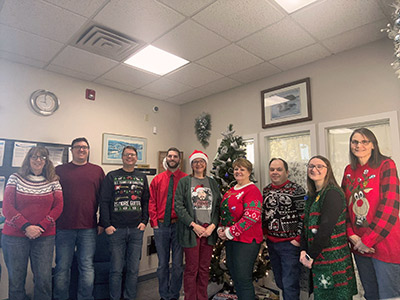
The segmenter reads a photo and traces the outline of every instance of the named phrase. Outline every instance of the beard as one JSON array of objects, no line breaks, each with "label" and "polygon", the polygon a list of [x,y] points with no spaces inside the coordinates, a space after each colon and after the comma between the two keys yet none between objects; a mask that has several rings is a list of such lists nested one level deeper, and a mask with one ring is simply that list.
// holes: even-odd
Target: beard
[{"label": "beard", "polygon": [[178,162],[174,161],[168,161],[166,162],[168,167],[172,169],[174,169],[178,167],[179,165],[179,160]]}]

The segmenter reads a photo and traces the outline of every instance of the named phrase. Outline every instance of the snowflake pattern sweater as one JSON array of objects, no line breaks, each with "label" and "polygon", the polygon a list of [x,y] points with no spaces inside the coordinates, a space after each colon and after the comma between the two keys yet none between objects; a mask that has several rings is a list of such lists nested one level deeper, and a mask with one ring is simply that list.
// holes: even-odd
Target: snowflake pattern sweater
[{"label": "snowflake pattern sweater", "polygon": [[3,204],[3,214],[7,218],[2,233],[6,235],[21,237],[25,237],[24,229],[30,225],[36,225],[41,227],[45,230],[41,236],[48,236],[55,235],[56,229],[56,220],[61,214],[63,207],[63,200],[61,186],[58,181],[49,182],[42,176],[28,175],[26,179],[14,172],[10,177],[6,186]]}]

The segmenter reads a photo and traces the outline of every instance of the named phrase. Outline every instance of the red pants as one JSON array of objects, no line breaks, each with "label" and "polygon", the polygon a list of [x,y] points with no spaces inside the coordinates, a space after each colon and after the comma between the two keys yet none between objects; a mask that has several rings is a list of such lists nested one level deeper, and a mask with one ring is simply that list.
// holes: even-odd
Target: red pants
[{"label": "red pants", "polygon": [[207,290],[209,278],[209,269],[211,261],[213,250],[213,246],[208,245],[207,238],[197,238],[197,246],[190,248],[183,248],[185,254],[185,258],[186,266],[184,272],[184,288],[185,300],[208,300]]}]

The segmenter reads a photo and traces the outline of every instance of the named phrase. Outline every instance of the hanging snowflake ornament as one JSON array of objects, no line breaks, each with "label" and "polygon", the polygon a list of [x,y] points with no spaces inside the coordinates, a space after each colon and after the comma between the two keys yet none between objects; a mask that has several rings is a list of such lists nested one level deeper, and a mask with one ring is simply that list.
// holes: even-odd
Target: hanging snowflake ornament
[{"label": "hanging snowflake ornament", "polygon": [[386,32],[387,33],[389,38],[393,40],[394,48],[394,56],[395,60],[391,63],[391,65],[395,71],[395,73],[400,80],[400,0],[397,0],[391,5],[395,10],[392,15],[392,17],[393,25],[389,23],[385,29],[381,29],[382,32]]},{"label": "hanging snowflake ornament", "polygon": [[203,112],[199,117],[195,119],[195,133],[197,137],[197,138],[204,148],[206,148],[209,144],[208,140],[209,140],[211,133],[210,134],[211,128],[211,118],[210,114]]}]

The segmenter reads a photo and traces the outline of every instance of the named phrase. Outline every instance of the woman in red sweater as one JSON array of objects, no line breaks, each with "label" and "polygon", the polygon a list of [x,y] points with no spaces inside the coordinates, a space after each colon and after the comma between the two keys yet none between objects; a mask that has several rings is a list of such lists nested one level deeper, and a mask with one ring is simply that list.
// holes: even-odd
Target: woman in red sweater
[{"label": "woman in red sweater", "polygon": [[262,196],[260,190],[250,180],[250,176],[252,172],[252,166],[251,162],[244,158],[238,158],[233,162],[234,176],[237,184],[225,193],[221,203],[220,210],[221,225],[224,227],[218,227],[218,235],[222,240],[226,240],[226,260],[229,271],[232,277],[237,294],[239,300],[255,299],[255,294],[252,277],[254,264],[258,254],[261,242],[263,241],[263,235],[261,221]]},{"label": "woman in red sweater", "polygon": [[28,152],[18,173],[11,174],[5,189],[3,205],[3,212],[6,219],[2,235],[2,244],[5,262],[8,270],[9,278],[9,300],[26,300],[25,285],[28,261],[30,258],[34,281],[34,300],[51,300],[52,293],[51,274],[55,236],[55,222],[62,212],[63,204],[62,191],[52,163],[49,159],[49,151],[43,147],[33,147]]},{"label": "woman in red sweater", "polygon": [[350,163],[345,170],[342,185],[345,192],[348,207],[347,234],[352,244],[352,248],[365,293],[364,297],[368,300],[373,299],[400,299],[400,293],[400,253],[399,188],[399,181],[394,161],[380,153],[377,139],[371,131],[365,128],[355,129],[350,138]]}]

